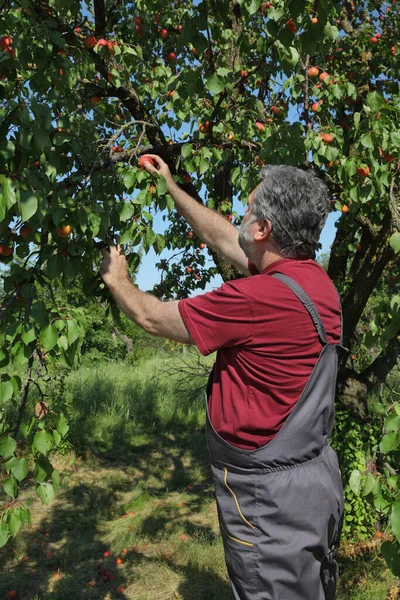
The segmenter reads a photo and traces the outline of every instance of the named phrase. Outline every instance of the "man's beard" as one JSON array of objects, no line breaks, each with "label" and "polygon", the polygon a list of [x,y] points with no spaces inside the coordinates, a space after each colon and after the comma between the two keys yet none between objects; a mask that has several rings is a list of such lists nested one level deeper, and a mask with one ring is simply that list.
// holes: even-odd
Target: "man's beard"
[{"label": "man's beard", "polygon": [[254,241],[250,231],[251,226],[254,221],[250,220],[246,222],[242,222],[239,229],[239,234],[238,241],[239,245],[244,252],[247,258],[251,260],[254,254]]}]

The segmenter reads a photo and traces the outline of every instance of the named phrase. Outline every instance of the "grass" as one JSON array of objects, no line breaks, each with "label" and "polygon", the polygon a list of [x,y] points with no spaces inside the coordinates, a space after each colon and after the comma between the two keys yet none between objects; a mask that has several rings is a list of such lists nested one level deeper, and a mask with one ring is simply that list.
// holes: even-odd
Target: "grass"
[{"label": "grass", "polygon": [[[19,500],[31,504],[32,524],[1,550],[0,599],[7,598],[8,590],[16,590],[18,599],[35,600],[123,599],[128,600],[232,600],[225,566],[204,434],[204,405],[202,383],[187,375],[184,381],[186,396],[180,393],[179,377],[168,377],[164,371],[172,366],[158,361],[150,361],[135,368],[113,364],[78,370],[66,379],[64,397],[68,410],[74,447],[52,457],[52,463],[62,474],[62,485],[50,506],[43,506],[36,498],[32,479],[24,482]],[[342,545],[338,558],[342,572],[337,600],[395,600],[400,592],[396,578],[390,574],[379,554],[379,541],[374,539],[366,542]],[[57,413],[57,401],[51,407]]]}]

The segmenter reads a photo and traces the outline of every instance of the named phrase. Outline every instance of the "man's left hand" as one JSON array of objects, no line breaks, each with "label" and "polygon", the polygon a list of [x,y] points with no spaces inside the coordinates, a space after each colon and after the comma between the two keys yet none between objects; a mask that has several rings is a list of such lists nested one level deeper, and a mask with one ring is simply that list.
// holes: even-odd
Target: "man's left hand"
[{"label": "man's left hand", "polygon": [[108,249],[102,249],[103,259],[100,270],[103,280],[108,287],[115,287],[119,284],[125,281],[129,281],[129,277],[126,257],[122,245],[118,244],[116,245],[110,245]]}]

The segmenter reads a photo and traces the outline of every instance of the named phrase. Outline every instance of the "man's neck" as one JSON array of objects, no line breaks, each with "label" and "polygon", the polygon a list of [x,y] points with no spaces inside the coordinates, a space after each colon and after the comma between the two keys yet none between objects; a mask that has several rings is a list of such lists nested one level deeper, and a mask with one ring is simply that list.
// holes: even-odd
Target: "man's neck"
[{"label": "man's neck", "polygon": [[261,273],[268,267],[274,263],[280,260],[285,258],[285,257],[275,252],[271,251],[267,251],[256,261],[252,261],[255,265],[260,273]]}]

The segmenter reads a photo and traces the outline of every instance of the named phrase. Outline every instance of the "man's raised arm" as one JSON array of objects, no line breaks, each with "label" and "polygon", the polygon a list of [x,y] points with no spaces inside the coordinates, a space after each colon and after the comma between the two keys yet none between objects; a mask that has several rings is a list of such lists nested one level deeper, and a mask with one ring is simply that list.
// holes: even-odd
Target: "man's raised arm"
[{"label": "man's raised arm", "polygon": [[173,199],[178,213],[182,215],[200,239],[205,243],[213,250],[222,255],[242,273],[246,275],[250,275],[248,267],[248,259],[238,243],[238,230],[227,220],[220,214],[206,207],[202,204],[198,202],[178,186],[174,181],[166,163],[157,155],[149,154],[148,156],[152,158],[156,166],[154,166],[149,162],[143,163],[148,172],[164,176],[166,180],[169,193]]}]

